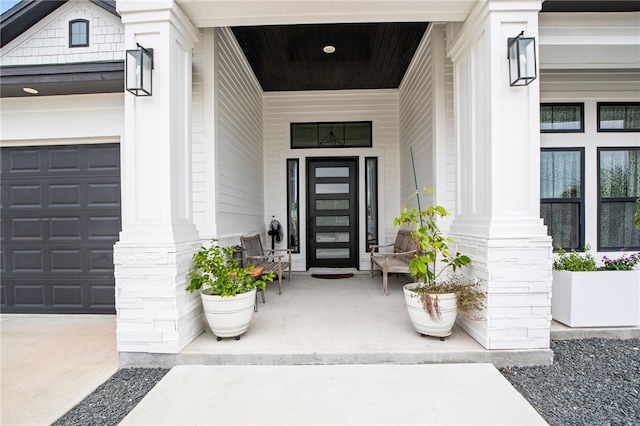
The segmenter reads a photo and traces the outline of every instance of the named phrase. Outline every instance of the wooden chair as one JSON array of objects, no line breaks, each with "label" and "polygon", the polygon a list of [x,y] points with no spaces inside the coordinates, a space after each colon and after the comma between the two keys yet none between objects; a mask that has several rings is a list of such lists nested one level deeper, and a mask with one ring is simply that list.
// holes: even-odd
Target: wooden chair
[{"label": "wooden chair", "polygon": [[[387,291],[388,273],[399,273],[410,274],[408,264],[410,260],[417,251],[417,244],[412,238],[410,230],[399,230],[394,243],[385,245],[372,245],[370,255],[371,267],[370,274],[373,278],[374,269],[374,265],[378,267],[381,271],[383,276],[383,294],[387,296]],[[394,251],[389,253],[376,253],[376,249],[383,248],[393,246]]]},{"label": "wooden chair", "polygon": [[[284,270],[288,268],[290,280],[291,276],[291,249],[279,249],[264,251],[261,240],[260,234],[241,237],[241,245],[244,251],[244,256],[245,264],[249,264],[264,268],[262,273],[274,272],[278,278],[279,294],[281,294],[282,284],[282,275]],[[287,260],[282,259],[286,255],[288,255]],[[285,254],[276,254],[283,252]]]}]

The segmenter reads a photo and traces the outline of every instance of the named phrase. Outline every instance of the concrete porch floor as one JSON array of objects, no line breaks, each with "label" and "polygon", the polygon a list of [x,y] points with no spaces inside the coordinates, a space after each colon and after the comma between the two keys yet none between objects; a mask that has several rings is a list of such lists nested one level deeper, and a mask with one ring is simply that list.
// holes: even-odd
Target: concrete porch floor
[{"label": "concrete porch floor", "polygon": [[388,296],[382,294],[382,279],[378,272],[372,279],[367,271],[354,271],[353,278],[337,279],[321,279],[312,277],[310,273],[293,273],[291,280],[284,279],[282,294],[277,295],[277,283],[269,283],[265,292],[266,303],[259,303],[248,331],[237,341],[232,338],[218,341],[208,328],[179,354],[158,354],[120,353],[120,367],[170,367],[189,364],[214,365],[376,364],[471,363],[492,363],[497,367],[508,366],[551,365],[553,355],[551,349],[523,350],[487,350],[456,325],[452,335],[442,341],[438,338],[420,336],[413,328],[405,308],[402,287],[408,281],[406,276],[389,276]]}]

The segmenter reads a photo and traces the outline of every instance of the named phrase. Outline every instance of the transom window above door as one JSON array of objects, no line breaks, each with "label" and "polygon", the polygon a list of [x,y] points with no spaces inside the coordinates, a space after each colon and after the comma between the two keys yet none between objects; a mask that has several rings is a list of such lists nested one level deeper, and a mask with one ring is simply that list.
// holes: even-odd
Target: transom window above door
[{"label": "transom window above door", "polygon": [[372,147],[372,121],[361,121],[359,122],[324,122],[302,123],[291,123],[291,149],[297,149],[322,148],[340,148],[363,147]]}]

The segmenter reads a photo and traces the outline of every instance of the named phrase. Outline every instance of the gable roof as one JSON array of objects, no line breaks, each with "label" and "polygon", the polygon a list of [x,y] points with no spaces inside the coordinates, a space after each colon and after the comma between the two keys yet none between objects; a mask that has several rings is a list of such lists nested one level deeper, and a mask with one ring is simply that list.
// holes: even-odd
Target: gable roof
[{"label": "gable roof", "polygon": [[[0,47],[3,47],[51,13],[67,2],[69,0],[23,0],[7,11],[0,16]],[[116,10],[116,4],[115,0],[89,0],[94,4],[119,17],[119,15]]]}]

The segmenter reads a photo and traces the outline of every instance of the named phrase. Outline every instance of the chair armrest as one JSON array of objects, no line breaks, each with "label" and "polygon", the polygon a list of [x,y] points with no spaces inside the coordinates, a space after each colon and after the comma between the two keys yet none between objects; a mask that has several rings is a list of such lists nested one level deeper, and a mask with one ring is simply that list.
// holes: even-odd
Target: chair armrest
[{"label": "chair armrest", "polygon": [[267,261],[269,257],[270,256],[247,256],[246,255],[245,260],[249,261],[252,260],[262,260]]},{"label": "chair armrest", "polygon": [[370,245],[371,249],[370,253],[373,255],[374,251],[375,253],[376,248],[390,247],[394,245],[396,243],[389,243],[391,244],[379,245]]},{"label": "chair armrest", "polygon": [[406,257],[416,253],[418,251],[416,250],[412,250],[410,251],[398,253],[381,253],[378,255],[386,258],[391,257],[397,257],[404,256]]},{"label": "chair armrest", "polygon": [[[286,255],[288,255],[288,258],[290,262],[291,260],[292,249],[270,249],[269,252],[269,256],[274,257],[280,258],[281,259]],[[285,252],[282,254],[278,254],[275,252]]]},{"label": "chair armrest", "polygon": [[271,254],[271,253],[275,254],[275,252],[285,252],[289,254],[292,253],[292,249],[269,249],[269,253]]}]

